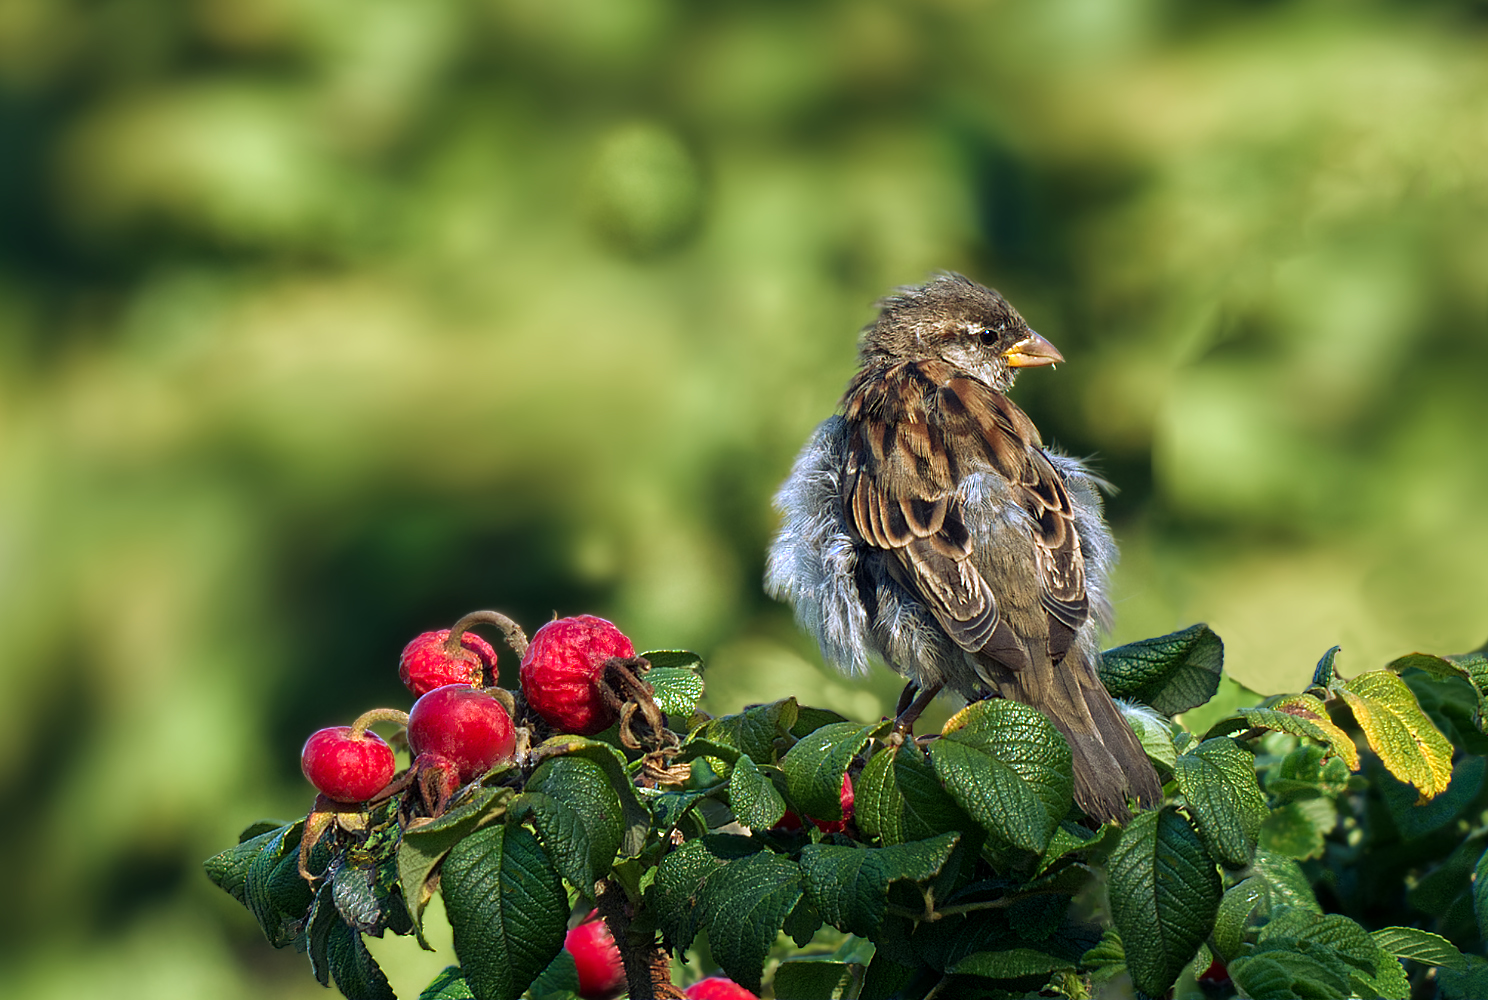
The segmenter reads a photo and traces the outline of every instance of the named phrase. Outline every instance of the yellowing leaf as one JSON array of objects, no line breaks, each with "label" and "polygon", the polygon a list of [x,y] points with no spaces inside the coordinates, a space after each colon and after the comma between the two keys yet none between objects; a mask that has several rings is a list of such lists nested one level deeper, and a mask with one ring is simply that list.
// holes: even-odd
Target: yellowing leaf
[{"label": "yellowing leaf", "polygon": [[1452,774],[1452,746],[1424,713],[1407,685],[1393,673],[1381,670],[1369,672],[1334,687],[1349,706],[1372,747],[1392,774],[1417,788],[1420,794],[1417,804],[1425,803],[1447,788]]},{"label": "yellowing leaf", "polygon": [[1306,693],[1284,697],[1269,707],[1275,710],[1304,720],[1325,734],[1324,741],[1332,751],[1340,756],[1353,772],[1361,767],[1357,749],[1346,733],[1331,721],[1326,707],[1321,700],[1312,695]]}]

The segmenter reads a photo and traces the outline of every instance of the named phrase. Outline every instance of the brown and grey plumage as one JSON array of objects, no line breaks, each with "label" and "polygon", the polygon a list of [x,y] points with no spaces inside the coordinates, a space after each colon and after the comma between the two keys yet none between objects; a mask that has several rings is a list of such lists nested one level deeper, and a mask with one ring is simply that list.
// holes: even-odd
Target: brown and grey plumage
[{"label": "brown and grey plumage", "polygon": [[1039,708],[1065,736],[1073,753],[1076,803],[1101,820],[1125,821],[1129,796],[1146,805],[1161,800],[1161,785],[1137,738],[1096,675],[1098,631],[1110,616],[1104,586],[1116,549],[1101,514],[1096,481],[1078,461],[1046,451],[1031,420],[1006,396],[1018,369],[1064,360],[997,292],[950,273],[887,297],[861,339],[860,368],[842,400],[842,412],[817,428],[776,499],[784,521],[770,553],[766,589],[795,605],[798,620],[816,635],[826,657],[847,671],[864,671],[871,652],[928,692],[947,686],[971,700],[995,694]]}]

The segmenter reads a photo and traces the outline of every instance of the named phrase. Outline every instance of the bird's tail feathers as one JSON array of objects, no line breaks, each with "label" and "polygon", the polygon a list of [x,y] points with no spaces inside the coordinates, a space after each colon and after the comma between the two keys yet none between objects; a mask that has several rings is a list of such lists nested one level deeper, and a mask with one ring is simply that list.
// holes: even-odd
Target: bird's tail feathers
[{"label": "bird's tail feathers", "polygon": [[1130,797],[1143,806],[1155,805],[1162,800],[1161,784],[1136,735],[1111,698],[1088,659],[1074,650],[1054,669],[1013,671],[1000,667],[988,671],[1002,696],[1028,704],[1042,711],[1064,735],[1073,755],[1074,800],[1088,815],[1105,822],[1125,823],[1130,817],[1127,801]]}]

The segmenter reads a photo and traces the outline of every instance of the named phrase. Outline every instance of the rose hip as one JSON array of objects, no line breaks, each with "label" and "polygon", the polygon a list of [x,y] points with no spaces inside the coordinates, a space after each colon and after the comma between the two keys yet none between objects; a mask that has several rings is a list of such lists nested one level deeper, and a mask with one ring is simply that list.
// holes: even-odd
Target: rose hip
[{"label": "rose hip", "polygon": [[606,729],[616,721],[617,712],[601,692],[605,664],[611,657],[630,658],[635,656],[634,645],[611,623],[590,614],[550,621],[537,631],[521,661],[521,683],[528,705],[548,723],[564,733],[590,735]]},{"label": "rose hip", "polygon": [[483,774],[498,763],[511,758],[515,748],[515,731],[509,715],[499,700],[487,693],[462,684],[450,684],[433,689],[419,698],[409,713],[408,734],[410,746],[416,755],[435,754],[452,762],[458,769],[460,783],[465,783]]},{"label": "rose hip", "polygon": [[481,686],[488,670],[493,680],[496,676],[497,654],[492,646],[479,636],[469,631],[462,633],[459,651],[452,653],[445,647],[451,633],[448,628],[420,634],[406,645],[400,657],[399,668],[400,679],[415,696],[421,696],[434,688],[450,684],[463,684],[473,687]]},{"label": "rose hip", "polygon": [[574,959],[579,981],[579,996],[586,1000],[610,1000],[625,989],[626,979],[619,950],[609,929],[603,920],[597,919],[597,910],[591,912],[584,922],[568,931],[564,946]]},{"label": "rose hip", "polygon": [[311,735],[303,746],[301,759],[303,775],[323,794],[337,802],[360,802],[369,799],[389,783],[396,769],[394,753],[387,743],[374,733],[367,730],[356,736],[351,726],[337,726],[319,730]]},{"label": "rose hip", "polygon": [[758,1000],[757,996],[725,977],[715,976],[697,982],[683,991],[683,995],[690,1000]]}]

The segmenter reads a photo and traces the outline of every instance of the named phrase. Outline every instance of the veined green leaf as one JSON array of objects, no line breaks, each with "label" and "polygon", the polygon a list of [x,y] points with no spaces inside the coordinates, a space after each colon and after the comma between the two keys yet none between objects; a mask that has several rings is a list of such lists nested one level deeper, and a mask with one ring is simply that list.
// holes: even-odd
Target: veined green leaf
[{"label": "veined green leaf", "polygon": [[800,865],[807,894],[825,921],[851,933],[870,938],[877,933],[885,914],[889,883],[901,880],[921,882],[931,879],[940,872],[959,838],[959,834],[951,833],[929,840],[876,849],[845,847],[822,844],[809,845],[801,851]]},{"label": "veined green leaf", "polygon": [[1408,959],[1427,965],[1446,968],[1461,972],[1468,969],[1467,959],[1451,942],[1439,935],[1417,928],[1393,926],[1373,931],[1371,936],[1378,947],[1398,959]]},{"label": "veined green leaf", "polygon": [[560,874],[586,895],[593,895],[595,882],[608,874],[622,839],[625,818],[620,796],[601,766],[578,755],[561,755],[544,760],[531,775],[524,790],[508,806],[508,815],[514,819],[533,818],[548,854]]},{"label": "veined green leaf", "polygon": [[1126,828],[1108,864],[1109,892],[1113,922],[1121,936],[1133,982],[1140,991],[1157,997],[1165,994],[1213,928],[1222,894],[1221,878],[1198,836],[1188,822],[1170,806],[1137,814]]},{"label": "veined green leaf", "polygon": [[739,822],[752,829],[767,829],[775,825],[785,813],[785,802],[770,777],[762,772],[747,755],[741,755],[735,764],[729,780],[729,798],[734,813]]},{"label": "veined green leaf", "polygon": [[840,798],[844,774],[852,760],[875,734],[888,728],[892,723],[884,722],[867,725],[851,722],[828,724],[816,729],[800,739],[785,756],[781,764],[792,800],[811,817],[826,820],[842,819],[842,811]]},{"label": "veined green leaf", "polygon": [[454,948],[471,989],[479,1000],[517,1000],[563,947],[570,902],[555,868],[535,836],[521,826],[492,825],[478,830],[453,846],[444,862],[441,889],[454,934]]},{"label": "veined green leaf", "polygon": [[1203,704],[1216,693],[1222,672],[1223,646],[1220,638],[1205,625],[1201,624],[1174,633],[1129,644],[1102,652],[1099,667],[1101,680],[1113,697],[1133,699],[1149,705],[1161,713],[1171,716]]},{"label": "veined green leaf", "polygon": [[423,912],[433,893],[431,874],[435,866],[451,847],[484,823],[498,821],[504,814],[505,806],[515,793],[510,789],[477,788],[469,800],[428,823],[406,830],[399,847],[397,860],[402,893],[416,929],[421,929]]},{"label": "veined green leaf", "polygon": [[795,862],[769,851],[760,851],[728,863],[707,877],[698,896],[700,922],[709,930],[709,941],[713,956],[728,977],[751,992],[760,993],[763,967],[771,946],[803,894],[801,869]]},{"label": "veined green leaf", "polygon": [[1254,756],[1232,739],[1221,737],[1207,740],[1176,759],[1174,774],[1191,810],[1200,835],[1213,858],[1227,867],[1238,868],[1249,864],[1253,856],[1260,828],[1267,815],[1266,803],[1256,781]]},{"label": "veined green leaf", "polygon": [[1041,855],[1052,833],[1071,806],[1073,785],[1070,750],[1062,735],[1040,711],[1011,700],[991,699],[969,705],[948,722],[942,737],[931,744],[930,755],[937,774],[952,797],[984,829],[1007,846]]}]

